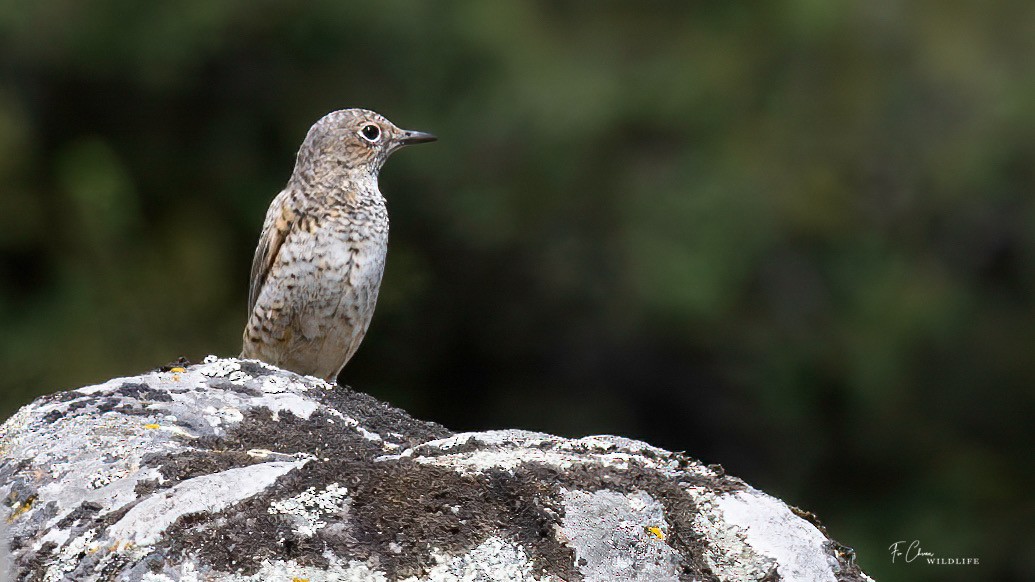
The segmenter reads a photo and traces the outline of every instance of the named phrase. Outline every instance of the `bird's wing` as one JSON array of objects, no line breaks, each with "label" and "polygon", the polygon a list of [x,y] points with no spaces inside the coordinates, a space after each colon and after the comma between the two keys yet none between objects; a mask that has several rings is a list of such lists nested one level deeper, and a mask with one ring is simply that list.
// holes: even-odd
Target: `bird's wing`
[{"label": "bird's wing", "polygon": [[251,272],[248,311],[248,317],[250,318],[270,270],[276,260],[283,242],[287,237],[298,215],[290,209],[291,189],[285,189],[277,195],[271,204],[266,215],[261,235],[254,256]]}]

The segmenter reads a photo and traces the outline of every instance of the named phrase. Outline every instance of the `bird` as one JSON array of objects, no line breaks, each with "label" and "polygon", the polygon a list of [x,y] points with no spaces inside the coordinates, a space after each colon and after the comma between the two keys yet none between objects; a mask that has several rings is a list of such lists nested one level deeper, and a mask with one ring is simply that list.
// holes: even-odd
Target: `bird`
[{"label": "bird", "polygon": [[386,201],[378,187],[379,172],[390,155],[404,146],[435,141],[436,137],[430,133],[401,129],[379,114],[370,110],[353,108],[330,112],[311,126],[298,152],[294,168],[285,188],[274,198],[267,211],[252,263],[248,305],[248,316],[243,335],[242,359],[255,359],[304,375],[315,376],[334,384],[339,373],[356,352],[369,327],[376,303],[387,256],[389,222]]}]

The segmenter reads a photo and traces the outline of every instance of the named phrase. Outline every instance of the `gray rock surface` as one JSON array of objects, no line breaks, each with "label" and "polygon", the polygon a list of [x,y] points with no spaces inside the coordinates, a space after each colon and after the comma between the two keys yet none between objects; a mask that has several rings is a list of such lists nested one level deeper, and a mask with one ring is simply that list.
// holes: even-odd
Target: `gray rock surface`
[{"label": "gray rock surface", "polygon": [[636,441],[607,435],[570,439],[516,430],[455,434],[436,424],[419,421],[364,394],[254,362],[210,357],[203,364],[145,374],[39,398],[0,426],[0,496],[7,511],[12,580],[223,581],[554,580],[783,580],[826,581],[869,580],[851,561],[851,551],[833,541],[802,513],[712,466]]}]

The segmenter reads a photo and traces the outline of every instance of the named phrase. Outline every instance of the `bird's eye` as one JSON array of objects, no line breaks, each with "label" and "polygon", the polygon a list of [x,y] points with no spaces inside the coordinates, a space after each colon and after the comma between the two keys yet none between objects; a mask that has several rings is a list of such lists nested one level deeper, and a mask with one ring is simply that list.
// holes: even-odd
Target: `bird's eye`
[{"label": "bird's eye", "polygon": [[372,124],[368,124],[362,128],[361,133],[363,137],[367,140],[372,143],[377,141],[381,136],[381,132],[380,128],[376,125]]}]

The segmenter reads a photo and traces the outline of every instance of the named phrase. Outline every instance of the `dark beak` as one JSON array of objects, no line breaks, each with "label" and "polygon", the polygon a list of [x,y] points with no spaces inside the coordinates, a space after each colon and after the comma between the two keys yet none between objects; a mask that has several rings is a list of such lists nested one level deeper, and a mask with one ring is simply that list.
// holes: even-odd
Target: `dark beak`
[{"label": "dark beak", "polygon": [[437,137],[429,133],[417,131],[404,131],[398,142],[403,145],[409,145],[436,141]]}]

